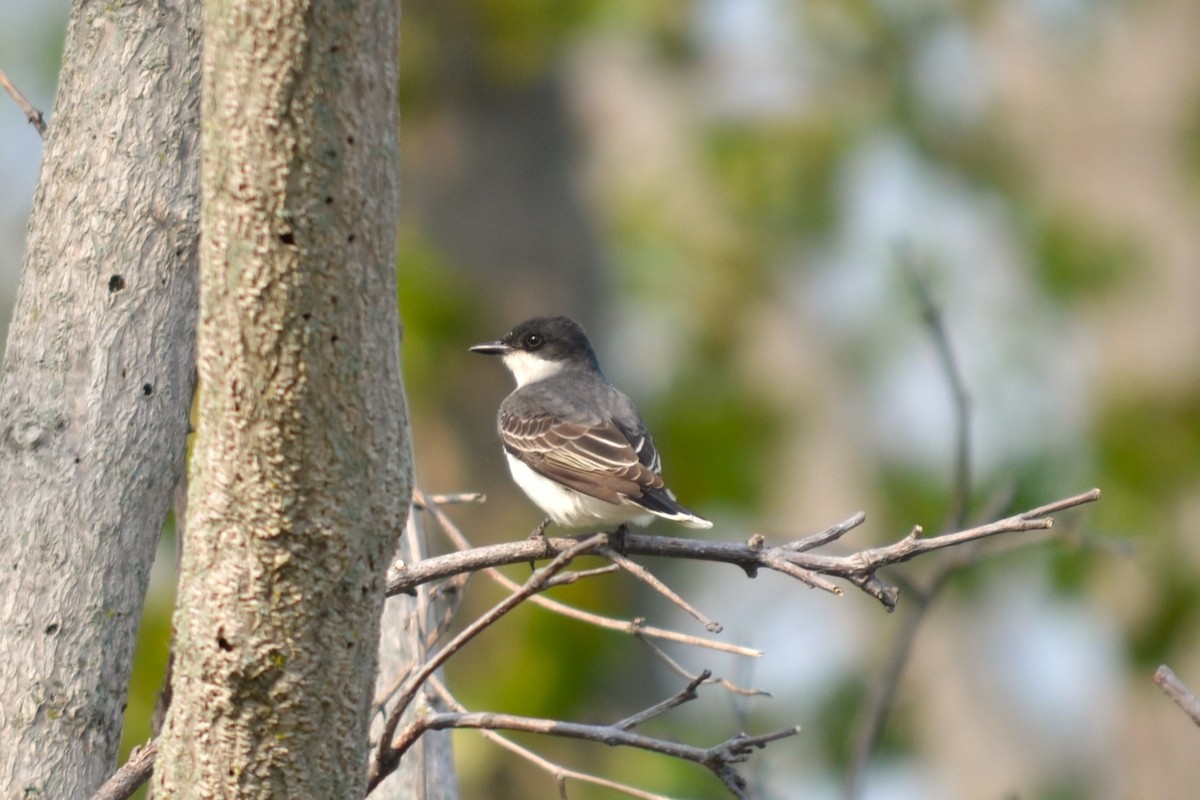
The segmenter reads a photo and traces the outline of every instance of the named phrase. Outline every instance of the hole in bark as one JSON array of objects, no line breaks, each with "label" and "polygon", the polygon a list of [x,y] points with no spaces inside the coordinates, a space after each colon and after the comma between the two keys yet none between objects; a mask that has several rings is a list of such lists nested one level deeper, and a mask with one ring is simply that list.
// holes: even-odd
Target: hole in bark
[{"label": "hole in bark", "polygon": [[54,635],[59,631],[60,627],[58,623],[52,623],[43,630],[46,635]]},{"label": "hole in bark", "polygon": [[227,652],[232,651],[234,646],[224,637],[223,628],[218,631],[217,643],[220,649]]},{"label": "hole in bark", "polygon": [[142,392],[144,396],[151,396],[153,393],[153,386],[149,383],[145,383],[142,388]]},{"label": "hole in bark", "polygon": [[108,288],[111,294],[124,289],[126,284],[122,276],[118,274],[113,274],[108,281]]},{"label": "hole in bark", "polygon": [[289,245],[295,244],[295,238],[293,232],[285,232],[279,236],[279,240],[283,243]]}]

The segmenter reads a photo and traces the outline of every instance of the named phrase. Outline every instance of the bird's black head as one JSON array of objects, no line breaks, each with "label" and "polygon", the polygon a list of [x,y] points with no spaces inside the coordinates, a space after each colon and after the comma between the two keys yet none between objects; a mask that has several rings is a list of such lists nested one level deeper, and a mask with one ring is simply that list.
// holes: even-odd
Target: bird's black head
[{"label": "bird's black head", "polygon": [[516,377],[519,385],[545,377],[571,365],[591,368],[600,372],[598,360],[582,327],[568,317],[557,315],[536,317],[520,323],[507,335],[496,341],[483,343],[470,348],[473,352],[501,355]]}]

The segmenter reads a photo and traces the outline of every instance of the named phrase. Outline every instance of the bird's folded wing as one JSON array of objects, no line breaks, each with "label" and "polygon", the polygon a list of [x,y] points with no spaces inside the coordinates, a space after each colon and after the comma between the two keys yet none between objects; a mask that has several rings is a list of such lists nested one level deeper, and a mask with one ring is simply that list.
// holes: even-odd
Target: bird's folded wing
[{"label": "bird's folded wing", "polygon": [[644,492],[664,488],[659,471],[659,458],[649,434],[642,431],[628,435],[612,420],[597,424],[569,422],[550,416],[528,417],[506,414],[500,418],[501,435],[506,451],[540,474],[579,492],[612,503],[641,498]]}]

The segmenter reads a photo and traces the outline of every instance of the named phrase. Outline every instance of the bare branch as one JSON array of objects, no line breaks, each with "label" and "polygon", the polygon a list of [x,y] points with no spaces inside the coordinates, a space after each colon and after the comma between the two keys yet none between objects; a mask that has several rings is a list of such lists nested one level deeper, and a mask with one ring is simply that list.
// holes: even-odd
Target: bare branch
[{"label": "bare branch", "polygon": [[[639,636],[645,640],[658,639],[735,654],[740,656],[758,658],[762,656],[762,651],[756,649],[691,635],[645,624],[645,619],[621,620],[576,608],[540,595],[534,595],[528,601],[544,609],[578,621],[611,631]],[[470,543],[454,523],[432,501],[432,497],[415,490],[414,495],[416,502],[421,503],[455,545],[462,550],[472,549]],[[489,577],[510,591],[517,591],[519,583],[510,579],[494,567],[487,567],[482,571]]]},{"label": "bare branch", "polygon": [[120,767],[93,795],[91,800],[125,800],[130,797],[150,778],[158,748],[157,740],[152,740],[142,745],[134,748],[125,764]]},{"label": "bare branch", "polygon": [[714,774],[738,798],[748,798],[745,780],[735,771],[735,765],[745,762],[753,752],[775,741],[796,735],[801,729],[797,726],[758,736],[737,735],[710,748],[702,748],[638,734],[614,725],[590,725],[494,713],[444,712],[429,715],[415,721],[401,733],[394,745],[400,754],[427,730],[464,729],[504,730],[544,734],[596,742],[611,746],[625,746],[669,756],[701,765]]},{"label": "bare branch", "polygon": [[711,677],[711,671],[704,670],[675,695],[649,708],[613,724],[613,726],[622,730],[630,730],[674,708],[697,698],[697,689]]},{"label": "bare branch", "polygon": [[[897,692],[899,683],[920,627],[933,603],[956,572],[977,559],[980,545],[971,543],[954,551],[952,555],[942,558],[923,585],[911,587],[909,612],[888,648],[883,668],[872,685],[856,736],[848,773],[846,795],[852,799],[861,796],[868,763],[881,736]],[[945,527],[951,531],[966,524],[972,487],[971,456],[970,399],[962,371],[952,349],[942,309],[934,299],[926,272],[910,247],[903,247],[898,255],[901,267],[909,278],[940,367],[951,394],[955,421],[955,452],[953,476],[954,484]],[[1078,503],[1081,495],[1025,512],[1018,518],[1032,522]],[[1094,490],[1086,502],[1099,498],[1099,493]],[[996,505],[996,513],[1008,505],[1006,501]],[[1029,543],[1029,538],[1021,538],[1020,543]]]},{"label": "bare branch", "polygon": [[668,587],[647,569],[625,557],[611,548],[605,548],[598,553],[609,559],[649,586],[705,626],[706,630],[712,633],[719,633],[723,630],[723,626],[705,615]]},{"label": "bare branch", "polygon": [[[650,649],[652,654],[662,661],[669,669],[681,677],[690,680],[697,677],[672,658],[660,647],[650,639],[639,635],[638,638]],[[757,696],[771,696],[765,690],[745,688],[738,686],[727,679],[711,677],[704,682],[718,684],[731,693],[748,697]]]},{"label": "bare branch", "polygon": [[34,126],[40,137],[44,139],[47,127],[42,112],[34,107],[9,79],[4,71],[0,68],[0,85],[12,98],[16,104],[25,115],[30,124]]},{"label": "bare branch", "polygon": [[[815,554],[801,548],[807,540],[769,547],[763,545],[761,537],[754,537],[748,542],[722,542],[627,533],[621,542],[608,545],[624,554],[712,561],[737,565],[753,577],[759,569],[766,568],[796,577],[798,570],[843,579],[879,600],[889,611],[895,608],[899,590],[877,577],[877,572],[884,567],[907,561],[919,555],[1001,534],[1050,528],[1054,525],[1050,514],[1097,500],[1101,492],[1093,490],[993,522],[956,532],[925,538],[919,538],[919,527],[895,543],[842,556]],[[599,554],[604,548],[598,545],[580,548],[581,540],[573,537],[547,537],[540,540],[523,540],[481,547],[431,558],[399,569],[390,576],[388,594],[410,592],[417,586],[430,581],[484,568],[554,557],[570,550],[578,555]],[[836,586],[829,589],[840,594]]]},{"label": "bare branch", "polygon": [[1185,711],[1195,724],[1200,725],[1200,700],[1175,674],[1166,664],[1159,666],[1152,678],[1155,684],[1176,703],[1179,707]]},{"label": "bare branch", "polygon": [[403,713],[427,679],[456,652],[477,635],[528,598],[552,585],[557,574],[579,555],[607,546],[609,535],[601,533],[574,542],[574,546],[562,551],[545,567],[534,573],[521,588],[475,620],[436,653],[428,657],[425,662],[409,676],[400,689],[397,699],[386,721],[372,765],[369,786],[371,790],[398,766],[401,754],[391,743]]},{"label": "bare branch", "polygon": [[[494,730],[480,729],[481,735],[503,748],[528,761],[551,775],[559,788],[559,797],[566,797],[566,780],[574,780],[611,789],[642,800],[671,800],[671,798],[597,776],[577,771],[548,760],[535,752],[506,738]],[[453,697],[445,686],[435,676],[430,679],[429,684],[441,701],[452,710],[465,713],[467,709]]]},{"label": "bare branch", "polygon": [[[513,595],[488,614],[479,629],[491,623],[526,598],[546,605],[553,602],[536,595],[556,582],[576,579],[549,575],[550,567],[565,566],[564,556],[594,555],[608,558],[677,602],[702,622],[708,622],[641,566],[627,559],[627,555],[650,555],[736,564],[752,577],[764,567],[840,594],[841,590],[827,578],[843,579],[880,600],[891,611],[900,591],[877,576],[881,569],[932,551],[973,543],[1003,533],[1050,529],[1054,523],[1050,514],[1099,499],[1097,489],[979,526],[924,539],[918,526],[896,543],[839,556],[809,552],[837,540],[865,521],[861,513],[818,533],[778,546],[769,546],[759,533],[744,542],[723,542],[627,534],[612,540],[605,533],[589,537],[540,537],[473,549],[432,499],[417,494],[417,501],[439,522],[456,545],[470,549],[401,566],[389,577],[389,592],[412,591],[427,582],[485,569],[497,580],[513,588]],[[372,787],[395,767],[403,753],[429,729],[468,728],[530,731],[642,747],[641,737],[613,738],[612,730],[624,731],[693,697],[697,686],[712,679],[709,672],[689,677],[688,688],[666,702],[611,726],[592,726],[461,711],[423,716],[398,733],[400,715],[435,666],[431,664],[406,679],[398,702],[393,706],[384,737],[379,741],[371,773]],[[721,755],[702,762],[738,797],[744,797],[745,783],[730,765],[746,758],[750,747],[760,747],[773,738],[796,733],[796,728],[766,737],[735,737],[722,745]],[[555,561],[520,587],[494,570],[497,565],[528,562],[553,557]],[[668,742],[642,748],[688,759],[703,749]],[[625,623],[608,620],[606,626],[641,635],[641,620]],[[893,653],[897,676],[908,653],[905,647]],[[561,796],[565,796],[565,774],[554,771]],[[444,659],[459,646],[457,637],[438,656]],[[571,616],[587,613],[563,607]],[[671,667],[686,675],[676,663]],[[473,635],[474,626],[463,634]],[[889,697],[880,706],[890,706]]]},{"label": "bare branch", "polygon": [[797,541],[787,547],[801,552],[811,550],[837,540],[850,531],[864,523],[866,519],[866,514],[860,511],[849,518],[826,529]]}]

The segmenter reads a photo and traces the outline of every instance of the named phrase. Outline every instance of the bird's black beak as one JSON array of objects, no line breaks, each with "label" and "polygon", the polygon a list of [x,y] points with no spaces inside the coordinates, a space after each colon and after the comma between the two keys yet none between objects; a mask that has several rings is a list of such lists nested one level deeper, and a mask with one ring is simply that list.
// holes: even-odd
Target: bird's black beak
[{"label": "bird's black beak", "polygon": [[496,341],[488,342],[475,345],[469,348],[471,352],[490,355],[503,355],[509,353],[513,348],[501,340]]}]

